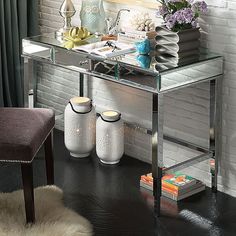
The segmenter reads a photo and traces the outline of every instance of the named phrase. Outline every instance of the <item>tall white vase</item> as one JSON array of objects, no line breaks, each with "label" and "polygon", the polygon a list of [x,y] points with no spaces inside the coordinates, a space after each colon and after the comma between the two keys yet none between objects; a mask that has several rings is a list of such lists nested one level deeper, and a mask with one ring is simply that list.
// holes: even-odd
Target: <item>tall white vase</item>
[{"label": "tall white vase", "polygon": [[96,115],[94,107],[92,106],[92,102],[89,98],[83,97],[73,97],[69,102],[65,109],[64,118],[64,139],[66,148],[70,151],[70,155],[74,157],[81,158],[89,156],[91,152],[95,145],[95,135]]},{"label": "tall white vase", "polygon": [[119,162],[124,152],[124,126],[123,122],[121,118],[121,114],[115,111],[106,111],[101,114],[101,116],[97,119],[96,128],[96,149],[97,155],[100,159],[101,162],[105,164],[115,164]]}]

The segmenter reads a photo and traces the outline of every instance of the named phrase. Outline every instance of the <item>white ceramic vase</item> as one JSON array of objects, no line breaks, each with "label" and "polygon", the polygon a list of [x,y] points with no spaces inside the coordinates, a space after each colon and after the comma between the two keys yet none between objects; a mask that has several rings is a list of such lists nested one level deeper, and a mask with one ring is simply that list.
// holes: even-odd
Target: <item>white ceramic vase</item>
[{"label": "white ceramic vase", "polygon": [[101,114],[101,116],[97,119],[96,128],[96,148],[97,156],[99,157],[101,162],[105,164],[117,164],[120,160],[124,152],[124,124],[121,118],[121,114],[115,111],[106,111]]},{"label": "white ceramic vase", "polygon": [[92,102],[89,98],[83,97],[73,97],[69,102],[65,109],[64,118],[64,139],[66,148],[70,151],[70,155],[74,157],[81,158],[89,156],[91,152],[95,145],[95,135],[96,115],[94,107],[92,106]]}]

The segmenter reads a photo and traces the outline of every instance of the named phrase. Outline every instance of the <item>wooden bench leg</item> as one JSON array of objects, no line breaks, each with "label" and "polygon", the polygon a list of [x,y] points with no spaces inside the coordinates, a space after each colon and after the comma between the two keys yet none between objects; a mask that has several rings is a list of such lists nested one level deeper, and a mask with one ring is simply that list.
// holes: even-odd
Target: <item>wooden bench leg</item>
[{"label": "wooden bench leg", "polygon": [[34,223],[35,221],[35,217],[34,198],[33,179],[33,174],[32,163],[22,163],[21,166],[22,178],[24,194],[25,208],[26,218],[26,222],[29,223]]},{"label": "wooden bench leg", "polygon": [[46,171],[47,179],[47,184],[49,185],[53,185],[54,183],[54,166],[53,157],[52,140],[52,131],[48,136],[44,144],[45,152]]}]

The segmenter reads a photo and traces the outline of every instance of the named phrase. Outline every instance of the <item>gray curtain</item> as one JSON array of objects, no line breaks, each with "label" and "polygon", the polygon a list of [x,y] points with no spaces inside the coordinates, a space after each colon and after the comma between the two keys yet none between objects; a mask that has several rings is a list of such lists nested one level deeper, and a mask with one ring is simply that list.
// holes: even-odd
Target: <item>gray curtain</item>
[{"label": "gray curtain", "polygon": [[22,70],[23,66],[21,56],[21,42],[22,38],[38,34],[38,0],[0,0],[0,107],[5,106],[23,106],[23,72]]}]

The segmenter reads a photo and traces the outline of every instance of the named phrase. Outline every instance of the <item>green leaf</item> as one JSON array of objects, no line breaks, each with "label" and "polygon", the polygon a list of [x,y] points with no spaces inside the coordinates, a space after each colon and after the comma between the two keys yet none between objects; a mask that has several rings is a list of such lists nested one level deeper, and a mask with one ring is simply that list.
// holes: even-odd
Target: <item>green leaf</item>
[{"label": "green leaf", "polygon": [[189,23],[190,24],[175,24],[175,25],[172,29],[172,31],[177,32],[182,30],[191,29],[192,27],[193,26]]}]

